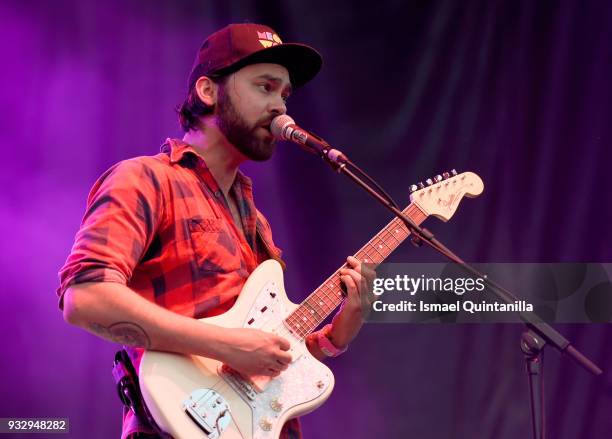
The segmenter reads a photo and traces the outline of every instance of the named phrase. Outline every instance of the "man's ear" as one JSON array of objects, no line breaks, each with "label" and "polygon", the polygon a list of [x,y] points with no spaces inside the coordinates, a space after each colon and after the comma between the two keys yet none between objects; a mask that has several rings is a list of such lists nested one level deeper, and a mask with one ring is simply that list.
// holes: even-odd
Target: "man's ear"
[{"label": "man's ear", "polygon": [[201,101],[208,106],[211,107],[216,103],[217,97],[217,85],[209,77],[205,76],[201,76],[195,83],[195,89],[198,96]]}]

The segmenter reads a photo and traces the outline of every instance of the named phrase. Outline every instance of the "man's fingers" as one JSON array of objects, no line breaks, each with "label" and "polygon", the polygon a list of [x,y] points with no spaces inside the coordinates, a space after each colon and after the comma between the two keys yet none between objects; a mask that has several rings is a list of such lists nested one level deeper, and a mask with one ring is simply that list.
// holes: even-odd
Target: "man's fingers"
[{"label": "man's fingers", "polygon": [[[361,275],[356,271],[352,269],[340,269],[341,279],[344,279],[345,276],[348,277],[354,286],[358,285],[362,280],[363,279]],[[348,284],[347,287],[349,286]]]},{"label": "man's fingers", "polygon": [[274,358],[276,362],[281,364],[282,365],[287,365],[291,363],[292,358],[290,354],[284,351],[283,351],[276,353],[275,358]]},{"label": "man's fingers", "polygon": [[287,366],[282,364],[277,361],[275,362],[269,366],[270,369],[277,372],[282,372],[282,371],[287,369]]},{"label": "man's fingers", "polygon": [[285,338],[278,336],[276,336],[276,341],[281,350],[286,351],[288,351],[291,347],[290,342]]},{"label": "man's fingers", "polygon": [[357,291],[357,288],[355,280],[351,274],[346,273],[348,274],[345,274],[341,275],[341,279],[345,284],[350,293],[351,290],[352,291]]},{"label": "man's fingers", "polygon": [[364,264],[356,258],[350,255],[347,259],[349,266],[364,277],[370,283],[376,276],[376,272],[371,264]]},{"label": "man's fingers", "polygon": [[281,362],[277,360],[275,366],[272,368],[279,371],[283,371],[287,369],[289,366],[288,364],[284,363]]},{"label": "man's fingers", "polygon": [[285,361],[280,359],[276,358],[278,359],[273,360],[273,362],[267,365],[267,370],[275,372],[277,375],[288,368],[288,363],[284,362]]},{"label": "man's fingers", "polygon": [[356,271],[359,273],[361,273],[361,262],[356,258],[352,256],[348,256],[347,259],[348,264]]}]

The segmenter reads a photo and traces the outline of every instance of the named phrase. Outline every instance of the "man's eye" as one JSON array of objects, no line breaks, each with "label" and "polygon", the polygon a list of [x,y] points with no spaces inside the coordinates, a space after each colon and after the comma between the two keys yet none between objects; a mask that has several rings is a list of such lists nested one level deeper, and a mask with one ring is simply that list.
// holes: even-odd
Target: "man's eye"
[{"label": "man's eye", "polygon": [[259,87],[260,87],[262,91],[269,92],[271,91],[271,86],[268,84],[260,84]]}]

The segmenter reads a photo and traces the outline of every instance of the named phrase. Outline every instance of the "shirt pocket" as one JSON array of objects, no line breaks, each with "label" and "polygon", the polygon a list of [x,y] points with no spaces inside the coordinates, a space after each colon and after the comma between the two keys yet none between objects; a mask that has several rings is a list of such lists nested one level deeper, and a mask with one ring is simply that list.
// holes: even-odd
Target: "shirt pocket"
[{"label": "shirt pocket", "polygon": [[221,218],[213,217],[193,217],[188,220],[189,236],[190,243],[194,254],[195,261],[200,272],[227,273],[240,269],[241,265],[240,248],[228,226]]}]

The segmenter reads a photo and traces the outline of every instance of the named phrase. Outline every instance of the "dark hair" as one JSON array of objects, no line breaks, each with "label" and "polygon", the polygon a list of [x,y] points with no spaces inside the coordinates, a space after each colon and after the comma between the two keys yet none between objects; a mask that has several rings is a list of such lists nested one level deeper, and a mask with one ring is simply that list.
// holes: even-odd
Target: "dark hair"
[{"label": "dark hair", "polygon": [[[197,94],[195,82],[190,88],[186,98],[184,102],[176,107],[177,112],[180,125],[184,132],[187,132],[198,127],[199,119],[202,116],[210,114],[214,111],[214,106],[210,106],[201,101]],[[209,77],[212,81],[220,86],[224,86],[227,76],[220,77]]]}]

